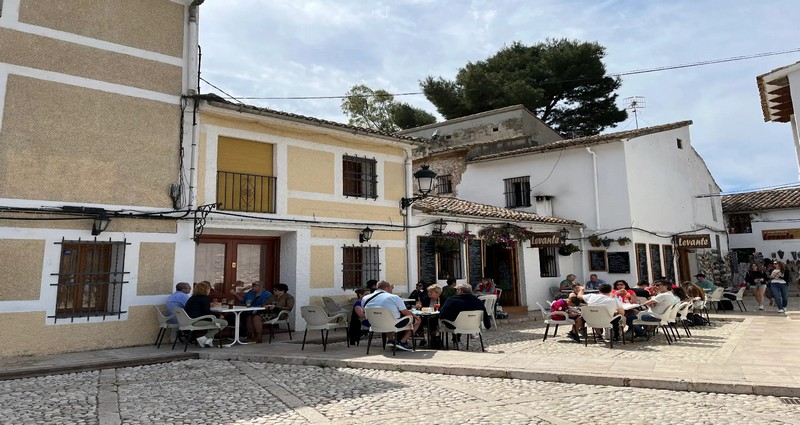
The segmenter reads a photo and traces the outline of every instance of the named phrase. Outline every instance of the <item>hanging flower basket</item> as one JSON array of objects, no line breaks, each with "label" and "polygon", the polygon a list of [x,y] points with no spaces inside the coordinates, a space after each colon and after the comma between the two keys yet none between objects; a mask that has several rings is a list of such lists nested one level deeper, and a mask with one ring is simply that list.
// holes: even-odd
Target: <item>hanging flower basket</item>
[{"label": "hanging flower basket", "polygon": [[491,226],[481,229],[478,233],[479,236],[484,239],[487,245],[502,244],[507,250],[517,246],[518,243],[530,240],[533,236],[533,232],[522,227],[514,225],[508,224],[503,226]]},{"label": "hanging flower basket", "polygon": [[603,236],[604,237],[599,237],[595,235],[591,235],[588,239],[591,246],[596,247],[604,246],[604,247],[608,248],[612,242],[617,240],[607,237]]},{"label": "hanging flower basket", "polygon": [[576,245],[571,243],[569,243],[558,248],[558,253],[563,256],[568,256],[575,252],[579,252],[580,248]]},{"label": "hanging flower basket", "polygon": [[631,239],[627,237],[621,237],[616,240],[617,242],[620,246],[624,246],[632,241],[631,240]]},{"label": "hanging flower basket", "polygon": [[461,232],[463,233],[449,231],[436,236],[435,237],[435,245],[437,250],[441,252],[458,251],[465,241],[474,237],[469,231]]}]

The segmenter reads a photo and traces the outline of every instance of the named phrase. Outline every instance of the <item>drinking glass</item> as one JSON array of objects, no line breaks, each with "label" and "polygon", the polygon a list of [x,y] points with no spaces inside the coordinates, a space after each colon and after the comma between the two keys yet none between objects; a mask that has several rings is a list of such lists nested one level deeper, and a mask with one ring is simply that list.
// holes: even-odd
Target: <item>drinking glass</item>
[{"label": "drinking glass", "polygon": [[250,299],[246,300],[246,305],[247,307],[251,307],[252,301],[253,300],[248,300]]},{"label": "drinking glass", "polygon": [[434,306],[434,311],[438,311],[440,307],[440,304],[439,303],[435,303]]}]

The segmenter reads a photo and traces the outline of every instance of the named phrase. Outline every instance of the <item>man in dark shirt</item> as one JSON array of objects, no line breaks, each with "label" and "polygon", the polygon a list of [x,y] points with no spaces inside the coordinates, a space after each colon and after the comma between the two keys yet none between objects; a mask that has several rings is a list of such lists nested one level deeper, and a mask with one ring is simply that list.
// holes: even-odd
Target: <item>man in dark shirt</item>
[{"label": "man in dark shirt", "polygon": [[491,327],[490,317],[485,310],[485,303],[472,294],[472,286],[466,283],[463,283],[456,286],[456,295],[448,298],[441,307],[440,312],[440,318],[445,320],[454,321],[460,312],[465,311],[473,311],[478,310],[483,311],[483,322],[486,329]]}]

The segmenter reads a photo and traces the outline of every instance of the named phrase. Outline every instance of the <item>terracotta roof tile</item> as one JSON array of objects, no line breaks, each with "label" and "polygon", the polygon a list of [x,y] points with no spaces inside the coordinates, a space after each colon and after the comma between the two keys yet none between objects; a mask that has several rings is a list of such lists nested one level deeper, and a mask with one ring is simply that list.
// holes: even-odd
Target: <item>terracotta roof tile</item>
[{"label": "terracotta roof tile", "polygon": [[795,208],[800,208],[800,188],[793,188],[789,189],[782,189],[761,191],[744,193],[740,194],[726,195],[722,197],[722,207],[724,213],[780,209]]},{"label": "terracotta roof tile", "polygon": [[417,201],[413,204],[413,208],[428,213],[450,214],[466,216],[481,217],[510,220],[557,224],[579,225],[583,224],[577,221],[553,217],[541,216],[536,214],[467,201],[455,198],[430,196]]},{"label": "terracotta roof tile", "polygon": [[694,123],[690,120],[632,130],[584,137],[573,139],[569,139],[548,143],[543,145],[524,148],[510,151],[479,156],[470,161],[479,161],[527,154],[544,152],[591,145],[616,141],[624,139],[630,139],[647,135],[675,129],[688,126]]}]

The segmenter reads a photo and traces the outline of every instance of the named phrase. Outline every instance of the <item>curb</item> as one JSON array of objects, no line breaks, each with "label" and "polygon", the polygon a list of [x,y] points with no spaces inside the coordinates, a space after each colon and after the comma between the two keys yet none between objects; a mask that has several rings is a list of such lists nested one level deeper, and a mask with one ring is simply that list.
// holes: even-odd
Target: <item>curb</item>
[{"label": "curb", "polygon": [[35,366],[27,368],[18,368],[8,371],[0,371],[0,381],[43,376],[75,373],[100,370],[105,369],[112,369],[164,363],[193,359],[198,359],[199,355],[195,352],[180,352],[178,353],[171,353],[164,355],[139,357],[127,359],[93,360],[94,361],[63,365],[41,366]]}]

